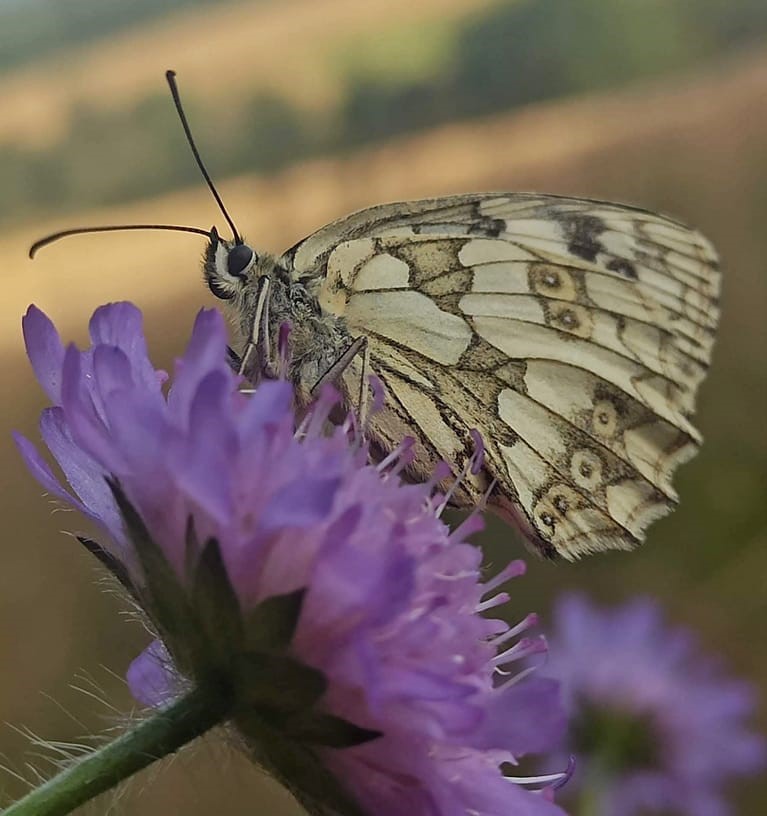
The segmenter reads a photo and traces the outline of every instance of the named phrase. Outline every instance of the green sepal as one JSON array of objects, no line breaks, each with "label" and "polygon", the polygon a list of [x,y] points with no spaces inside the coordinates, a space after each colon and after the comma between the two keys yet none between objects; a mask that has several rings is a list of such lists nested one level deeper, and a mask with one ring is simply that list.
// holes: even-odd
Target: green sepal
[{"label": "green sepal", "polygon": [[301,612],[306,592],[303,588],[290,593],[268,597],[245,616],[245,650],[251,652],[274,653],[284,652],[292,642]]},{"label": "green sepal", "polygon": [[146,582],[141,586],[124,582],[101,547],[88,539],[82,543],[112,571],[147,611],[180,671],[195,678],[227,706],[232,706],[232,719],[252,750],[254,758],[291,790],[312,816],[364,816],[363,811],[339,782],[323,765],[312,747],[347,748],[375,739],[381,734],[314,710],[327,689],[327,680],[320,671],[303,664],[286,654],[294,636],[305,598],[305,589],[266,599],[244,619],[237,597],[225,568],[219,543],[213,537],[200,546],[191,518],[186,529],[185,582],[181,580],[115,478],[107,478]]},{"label": "green sepal", "polygon": [[340,749],[349,748],[369,742],[382,736],[382,732],[370,729],[363,728],[345,719],[321,712],[310,710],[293,716],[284,722],[282,727],[288,737],[301,742],[324,747],[328,747]]},{"label": "green sepal", "polygon": [[321,672],[302,663],[289,656],[263,653],[245,653],[238,656],[235,674],[235,687],[239,708],[257,710],[262,717],[280,728],[287,718],[299,712],[308,710],[318,702],[327,689],[327,680]]},{"label": "green sepal", "polygon": [[[206,541],[197,558],[190,577],[190,603],[195,615],[199,628],[196,636],[202,653],[198,655],[199,665],[218,671],[223,670],[228,672],[236,655],[242,651],[244,639],[242,613],[239,602],[228,575],[221,553],[220,545],[216,539],[212,538]],[[195,534],[191,523],[188,528],[188,539]]]},{"label": "green sepal", "polygon": [[107,477],[107,483],[112,492],[141,566],[145,584],[138,592],[142,605],[149,615],[172,654],[184,664],[183,656],[176,654],[176,644],[193,644],[195,635],[192,610],[185,590],[161,549],[154,541],[145,524],[115,478]]},{"label": "green sepal", "polygon": [[314,750],[309,745],[296,743],[279,728],[274,728],[250,710],[241,717],[235,717],[236,728],[244,738],[254,760],[289,790],[311,816],[365,816],[364,812],[340,782],[322,763]]},{"label": "green sepal", "polygon": [[129,573],[124,565],[101,545],[93,539],[79,535],[74,536],[83,547],[97,559],[128,592],[137,603],[140,599],[139,591],[135,586]]}]

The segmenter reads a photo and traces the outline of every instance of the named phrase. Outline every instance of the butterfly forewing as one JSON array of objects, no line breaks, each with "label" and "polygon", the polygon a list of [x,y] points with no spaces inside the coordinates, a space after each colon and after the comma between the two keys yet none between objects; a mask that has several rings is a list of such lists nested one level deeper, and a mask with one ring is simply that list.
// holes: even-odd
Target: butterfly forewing
[{"label": "butterfly forewing", "polygon": [[[473,449],[469,429],[479,429],[487,449],[485,469],[457,495],[466,504],[475,503],[495,479],[489,504],[516,521],[541,553],[572,558],[593,550],[635,547],[650,521],[668,512],[678,500],[670,481],[675,467],[694,454],[701,437],[691,422],[696,389],[706,374],[718,317],[719,274],[716,252],[702,235],[672,220],[641,210],[595,201],[526,194],[488,194],[375,206],[328,225],[285,253],[281,262],[316,296],[325,313],[343,318],[352,336],[367,336],[372,369],[388,387],[387,406],[371,419],[371,436],[385,451],[410,434],[417,439],[416,475],[426,476],[438,458],[461,464]],[[349,398],[359,389],[360,361],[355,361],[343,379]]]}]

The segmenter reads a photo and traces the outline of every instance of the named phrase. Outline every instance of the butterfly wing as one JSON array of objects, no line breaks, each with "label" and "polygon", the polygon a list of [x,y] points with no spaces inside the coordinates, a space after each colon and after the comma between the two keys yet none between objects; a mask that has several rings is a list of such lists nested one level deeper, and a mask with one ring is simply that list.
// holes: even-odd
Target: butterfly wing
[{"label": "butterfly wing", "polygon": [[[487,448],[484,471],[466,482],[458,500],[474,504],[495,480],[488,503],[520,525],[533,545],[546,555],[573,558],[593,550],[636,547],[650,521],[670,511],[678,499],[670,482],[674,469],[695,453],[701,438],[691,422],[696,389],[706,374],[718,318],[719,273],[716,252],[702,235],[668,218],[637,209],[595,201],[528,194],[456,196],[373,207],[326,226],[287,252],[282,261],[318,298],[325,312],[344,318],[352,336],[367,335],[372,366],[389,390],[385,409],[372,418],[372,437],[387,450],[408,434],[417,438],[416,475],[424,477],[441,457],[460,466],[472,452],[469,428],[479,429]],[[349,394],[359,385],[360,366],[355,364],[344,379]]]}]

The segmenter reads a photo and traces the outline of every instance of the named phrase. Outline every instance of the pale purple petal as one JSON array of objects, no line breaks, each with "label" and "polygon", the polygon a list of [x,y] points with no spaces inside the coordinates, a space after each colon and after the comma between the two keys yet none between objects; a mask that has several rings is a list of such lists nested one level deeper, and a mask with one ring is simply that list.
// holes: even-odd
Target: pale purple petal
[{"label": "pale purple petal", "polygon": [[209,514],[223,523],[233,515],[232,497],[234,476],[229,464],[236,460],[239,448],[236,428],[228,415],[227,406],[231,398],[231,381],[223,372],[214,371],[201,379],[198,390],[192,398],[189,408],[188,432],[195,445],[181,444],[170,460],[179,487],[195,502]]},{"label": "pale purple petal", "polygon": [[38,480],[45,490],[64,500],[87,515],[91,515],[91,511],[80,501],[63,487],[41,455],[34,444],[20,433],[13,432],[14,441],[25,463],[34,477]]},{"label": "pale purple petal", "polygon": [[44,410],[40,419],[40,431],[46,445],[59,464],[68,482],[78,497],[79,501],[71,503],[91,518],[104,525],[116,540],[122,541],[122,523],[106,480],[107,472],[103,470],[94,459],[73,441],[63,412],[59,407]]},{"label": "pale purple petal", "polygon": [[235,379],[226,361],[226,352],[227,340],[224,320],[220,313],[213,310],[201,310],[196,319],[190,340],[183,357],[177,361],[171,390],[168,397],[168,404],[172,412],[179,418],[185,418],[201,381],[210,373],[217,371]]},{"label": "pale purple petal", "polygon": [[172,660],[161,640],[154,640],[141,654],[132,661],[126,673],[127,682],[132,695],[141,704],[148,707],[161,707],[171,701],[178,693],[178,689],[173,681]]},{"label": "pale purple petal", "polygon": [[132,374],[137,383],[151,389],[157,387],[167,376],[164,372],[156,371],[151,364],[143,331],[143,318],[140,311],[133,304],[126,302],[119,302],[100,307],[95,311],[89,326],[90,335],[94,347],[115,347],[120,349],[130,361]]},{"label": "pale purple petal", "polygon": [[22,325],[27,353],[38,381],[54,404],[60,402],[61,375],[64,353],[64,349],[59,335],[50,319],[34,305],[30,305],[25,316],[22,321]]},{"label": "pale purple petal", "polygon": [[326,518],[329,514],[340,483],[338,478],[297,478],[274,493],[264,511],[263,520],[264,529],[267,533],[280,528],[292,527],[305,528],[318,523]]},{"label": "pale purple petal", "polygon": [[566,722],[564,713],[558,705],[559,691],[558,683],[548,678],[532,677],[521,683],[509,683],[498,689],[486,707],[484,719],[475,744],[479,748],[504,748],[519,756],[529,753],[540,753],[559,747],[564,735]]},{"label": "pale purple petal", "polygon": [[257,430],[267,424],[282,423],[292,424],[294,419],[292,406],[293,398],[293,391],[291,385],[286,381],[266,381],[260,385],[257,390],[246,403],[241,420],[240,429],[243,443],[254,438]]}]

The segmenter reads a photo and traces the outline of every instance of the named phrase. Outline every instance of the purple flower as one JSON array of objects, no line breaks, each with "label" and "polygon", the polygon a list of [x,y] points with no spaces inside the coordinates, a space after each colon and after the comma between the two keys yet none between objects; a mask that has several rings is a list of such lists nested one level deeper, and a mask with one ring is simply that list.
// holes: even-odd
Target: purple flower
[{"label": "purple flower", "polygon": [[666,627],[656,602],[642,598],[610,612],[597,610],[580,596],[568,596],[557,604],[548,671],[562,683],[566,706],[571,719],[571,742],[578,761],[572,785],[568,789],[583,789],[583,795],[598,804],[591,811],[610,816],[672,812],[692,816],[723,816],[731,812],[723,797],[723,785],[731,778],[753,774],[765,766],[765,741],[748,728],[747,721],[755,712],[755,691],[743,682],[727,677],[720,664],[701,653],[691,632]]},{"label": "purple flower", "polygon": [[232,698],[232,721],[256,757],[314,807],[387,816],[409,813],[438,816],[552,816],[563,813],[546,796],[517,785],[502,773],[524,753],[548,750],[564,728],[555,682],[514,671],[516,662],[546,648],[540,637],[519,637],[536,622],[530,615],[515,627],[479,614],[508,600],[499,586],[524,571],[521,562],[513,562],[494,579],[483,583],[480,552],[465,539],[482,525],[476,514],[452,533],[439,519],[441,496],[434,491],[442,471],[428,484],[405,484],[399,475],[412,456],[407,441],[382,463],[373,464],[350,419],[339,427],[327,422],[337,397],[327,390],[296,427],[291,386],[283,381],[264,382],[251,396],[238,391],[239,379],[227,366],[225,325],[218,312],[201,311],[168,391],[148,358],[138,309],[125,303],[98,308],[91,321],[91,349],[64,348],[49,318],[32,306],[23,321],[27,350],[35,372],[55,405],[41,416],[41,434],[69,484],[64,487],[28,439],[16,438],[27,464],[46,489],[78,508],[104,528],[106,543],[85,542],[117,575],[145,610],[160,637],[132,665],[127,676],[135,697],[148,705],[162,705],[188,682],[215,688]]}]

